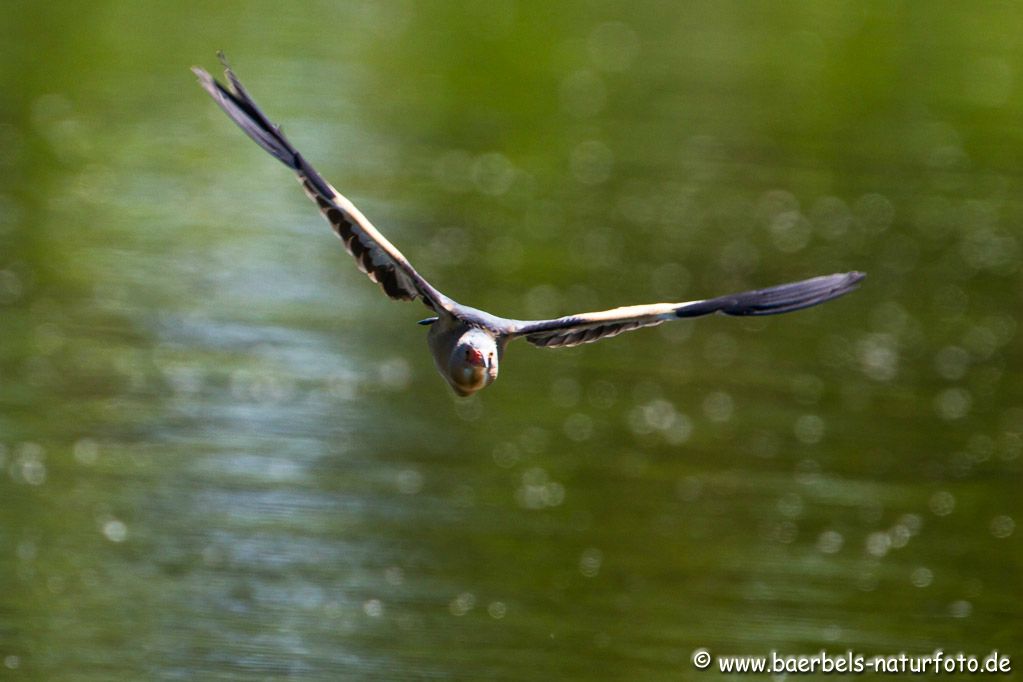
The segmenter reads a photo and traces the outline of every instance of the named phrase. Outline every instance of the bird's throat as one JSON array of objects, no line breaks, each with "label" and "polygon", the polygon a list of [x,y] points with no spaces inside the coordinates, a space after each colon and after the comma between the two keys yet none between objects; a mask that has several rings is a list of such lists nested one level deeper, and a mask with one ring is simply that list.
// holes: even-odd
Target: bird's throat
[{"label": "bird's throat", "polygon": [[460,383],[464,388],[472,390],[477,390],[485,386],[487,378],[485,367],[480,365],[473,365],[462,368],[461,374],[462,374]]}]

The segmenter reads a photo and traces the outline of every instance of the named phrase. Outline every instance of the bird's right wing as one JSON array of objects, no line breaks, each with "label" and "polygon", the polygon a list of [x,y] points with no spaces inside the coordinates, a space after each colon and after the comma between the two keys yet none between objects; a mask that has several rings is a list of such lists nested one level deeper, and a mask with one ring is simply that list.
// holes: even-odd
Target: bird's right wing
[{"label": "bird's right wing", "polygon": [[287,140],[279,127],[271,123],[251,98],[221,55],[228,84],[226,88],[201,67],[192,68],[202,86],[235,123],[252,139],[270,154],[295,171],[307,195],[313,200],[363,272],[372,280],[380,285],[391,299],[410,300],[421,297],[426,305],[437,312],[450,312],[454,304],[425,280],[393,244],[388,241],[352,203],[323,179]]},{"label": "bird's right wing", "polygon": [[519,322],[507,333],[511,338],[523,337],[532,344],[543,347],[568,347],[592,342],[638,328],[653,326],[675,319],[700,316],[718,312],[728,315],[741,316],[778,314],[797,310],[819,304],[852,291],[865,276],[857,271],[817,277],[797,282],[705,300],[681,303],[665,303],[625,307],[604,311],[579,314],[550,320]]}]

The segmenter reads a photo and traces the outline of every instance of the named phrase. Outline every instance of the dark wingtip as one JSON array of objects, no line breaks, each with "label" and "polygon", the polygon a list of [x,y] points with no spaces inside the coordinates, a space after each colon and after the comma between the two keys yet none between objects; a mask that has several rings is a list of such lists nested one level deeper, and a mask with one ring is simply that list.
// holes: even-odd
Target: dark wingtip
[{"label": "dark wingtip", "polygon": [[[197,66],[193,66],[191,70],[200,80],[201,84],[213,84],[215,80],[204,68]],[[223,50],[217,50],[216,55],[218,59],[228,72],[232,69]]]},{"label": "dark wingtip", "polygon": [[844,295],[856,289],[866,275],[859,270],[816,277],[809,279],[742,293],[719,297],[682,306],[675,311],[677,317],[693,317],[716,312],[737,316],[782,314],[817,305]]},{"label": "dark wingtip", "polygon": [[857,288],[860,282],[867,276],[858,270],[845,273],[836,273],[786,285],[782,285],[737,296],[736,308],[726,307],[721,311],[727,314],[750,315],[763,315],[785,313],[817,305],[834,299],[849,293]]},{"label": "dark wingtip", "polygon": [[198,66],[191,67],[191,72],[199,79],[200,83],[204,85],[213,81],[213,77],[204,69]]},{"label": "dark wingtip", "polygon": [[201,67],[194,65],[191,69],[192,73],[197,77],[200,86],[204,89],[219,103],[222,96],[218,89],[218,85],[214,77]]},{"label": "dark wingtip", "polygon": [[835,297],[855,290],[866,277],[865,272],[855,271],[851,271],[840,275],[832,275],[832,277],[841,277],[840,282],[834,287]]},{"label": "dark wingtip", "polygon": [[[221,51],[218,55],[225,67],[227,86],[222,85],[205,70],[194,66],[192,70],[199,79],[199,83],[234,122],[252,139],[266,151],[290,168],[304,172],[311,176],[316,174],[309,168],[305,168],[296,151],[285,138],[279,128],[273,124],[259,108],[227,64],[226,58]],[[325,187],[325,183],[317,175],[318,189]],[[327,189],[327,197],[331,193]]]},{"label": "dark wingtip", "polygon": [[866,273],[857,270],[853,270],[853,271],[845,273],[845,278],[849,283],[850,285],[854,285],[866,279]]}]

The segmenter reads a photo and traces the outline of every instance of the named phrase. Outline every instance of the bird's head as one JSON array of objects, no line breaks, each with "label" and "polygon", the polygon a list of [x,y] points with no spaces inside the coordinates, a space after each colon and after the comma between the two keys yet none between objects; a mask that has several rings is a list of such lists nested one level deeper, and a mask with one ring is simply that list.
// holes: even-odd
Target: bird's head
[{"label": "bird's head", "polygon": [[448,373],[446,378],[456,393],[461,396],[468,396],[486,387],[497,378],[499,363],[498,345],[492,337],[477,330],[471,330],[464,334],[454,346],[448,365]]}]

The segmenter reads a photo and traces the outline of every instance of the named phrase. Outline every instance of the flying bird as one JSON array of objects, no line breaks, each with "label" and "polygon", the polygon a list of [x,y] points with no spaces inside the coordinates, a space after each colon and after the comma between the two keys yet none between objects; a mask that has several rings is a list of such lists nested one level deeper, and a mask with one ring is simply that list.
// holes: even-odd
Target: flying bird
[{"label": "flying bird", "polygon": [[438,371],[459,397],[473,394],[495,382],[506,345],[513,339],[522,338],[536,346],[550,348],[577,346],[668,321],[717,313],[736,316],[780,314],[816,305],[851,292],[865,276],[859,272],[838,273],[766,288],[697,301],[641,305],[570,315],[554,319],[526,321],[504,318],[458,303],[440,292],[415,270],[406,257],[344,196],[326,182],[285,137],[280,127],[270,122],[244,88],[221,54],[228,85],[223,85],[202,68],[193,68],[201,86],[239,127],[263,149],[295,172],[306,194],[312,199],[360,268],[373,281],[393,300],[421,300],[434,314],[419,324],[429,325],[428,344]]}]

